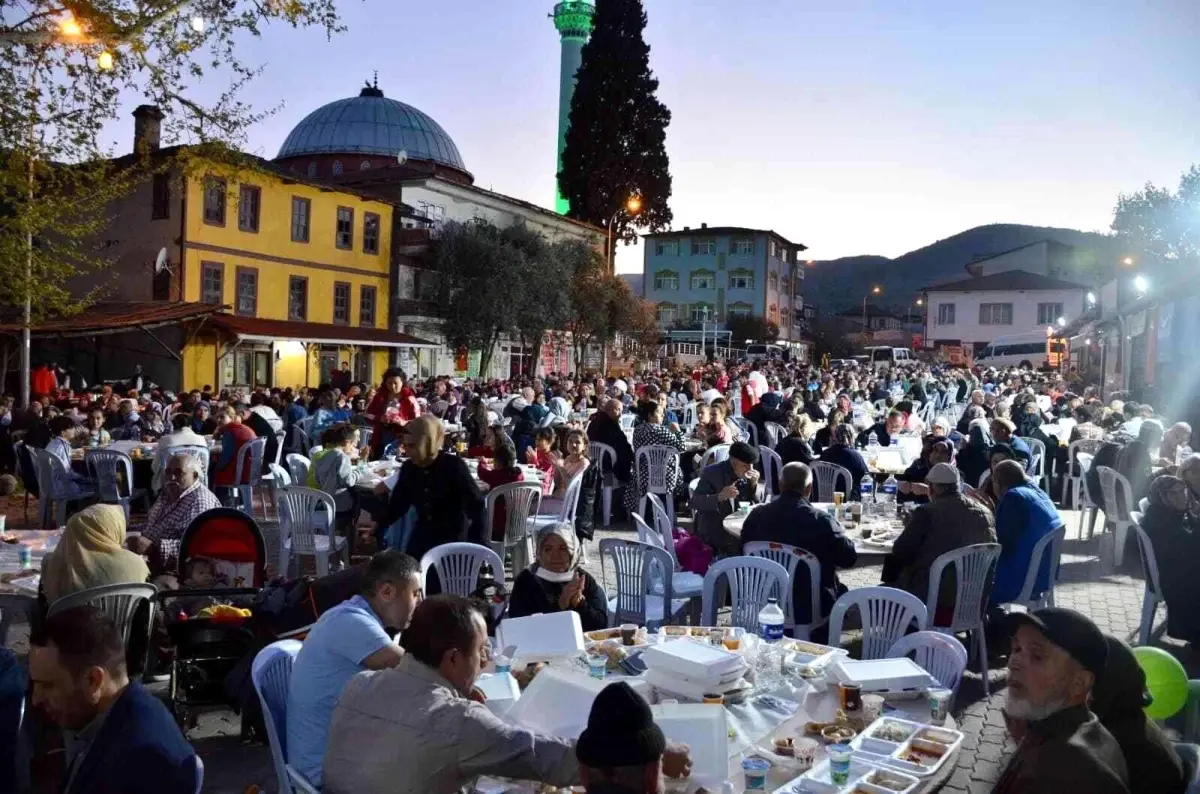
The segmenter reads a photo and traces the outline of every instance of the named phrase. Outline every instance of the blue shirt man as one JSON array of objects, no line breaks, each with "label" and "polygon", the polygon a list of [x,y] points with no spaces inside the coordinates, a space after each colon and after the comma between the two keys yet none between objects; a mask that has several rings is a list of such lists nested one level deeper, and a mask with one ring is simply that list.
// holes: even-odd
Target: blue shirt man
[{"label": "blue shirt man", "polygon": [[332,714],[345,683],[362,670],[377,670],[395,666],[404,655],[384,627],[405,629],[418,601],[421,587],[418,563],[412,557],[394,550],[376,553],[364,574],[362,593],[331,609],[320,617],[306,638],[292,668],[287,711],[287,761],[316,787],[322,784],[322,768]]},{"label": "blue shirt man", "polygon": [[[1010,460],[998,463],[992,473],[997,493],[1001,494],[996,513],[996,536],[1002,548],[996,571],[990,603],[996,605],[1011,602],[1019,596],[1031,563],[1033,550],[1038,541],[1063,524],[1062,518],[1048,496],[1033,484],[1027,481],[1023,467],[1018,461]],[[1034,592],[1047,589],[1052,579],[1051,556],[1046,554],[1040,567]]]}]

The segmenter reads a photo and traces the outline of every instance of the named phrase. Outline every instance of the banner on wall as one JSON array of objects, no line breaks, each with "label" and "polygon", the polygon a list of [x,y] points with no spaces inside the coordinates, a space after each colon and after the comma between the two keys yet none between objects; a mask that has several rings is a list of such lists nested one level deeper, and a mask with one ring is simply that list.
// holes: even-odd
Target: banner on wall
[{"label": "banner on wall", "polygon": [[470,351],[465,347],[461,347],[456,351],[455,358],[455,369],[457,373],[464,373],[468,371],[469,365],[469,359]]}]

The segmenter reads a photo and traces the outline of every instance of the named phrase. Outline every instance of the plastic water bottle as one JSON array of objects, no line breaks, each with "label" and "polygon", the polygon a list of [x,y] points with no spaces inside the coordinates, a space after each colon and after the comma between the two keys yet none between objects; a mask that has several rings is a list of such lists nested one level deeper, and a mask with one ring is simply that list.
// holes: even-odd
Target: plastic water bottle
[{"label": "plastic water bottle", "polygon": [[897,500],[898,482],[894,474],[890,474],[885,481],[882,489],[883,493],[878,501],[882,504],[884,512],[894,509]]},{"label": "plastic water bottle", "polygon": [[860,499],[864,506],[868,505],[874,501],[875,482],[873,477],[868,473],[861,478],[859,487],[860,493]]},{"label": "plastic water bottle", "polygon": [[892,435],[890,438],[889,446],[893,448],[899,447],[898,437],[896,435]]},{"label": "plastic water bottle", "polygon": [[868,460],[875,460],[878,456],[880,447],[877,434],[873,431],[868,435],[867,456]]},{"label": "plastic water bottle", "polygon": [[767,603],[758,614],[760,640],[756,665],[756,680],[759,688],[765,690],[774,689],[780,683],[783,657],[780,641],[783,637],[785,617],[775,598],[769,598]]}]

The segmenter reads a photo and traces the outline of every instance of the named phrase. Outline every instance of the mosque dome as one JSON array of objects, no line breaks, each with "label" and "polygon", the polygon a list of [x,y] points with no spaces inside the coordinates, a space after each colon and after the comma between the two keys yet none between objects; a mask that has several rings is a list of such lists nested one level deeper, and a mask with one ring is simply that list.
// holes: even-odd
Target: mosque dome
[{"label": "mosque dome", "polygon": [[453,140],[437,122],[420,110],[393,99],[388,99],[376,85],[367,85],[358,96],[340,100],[324,105],[308,115],[290,132],[277,155],[277,159],[316,155],[343,154],[367,154],[394,157],[403,149],[411,161],[430,161],[466,172],[466,167]]}]

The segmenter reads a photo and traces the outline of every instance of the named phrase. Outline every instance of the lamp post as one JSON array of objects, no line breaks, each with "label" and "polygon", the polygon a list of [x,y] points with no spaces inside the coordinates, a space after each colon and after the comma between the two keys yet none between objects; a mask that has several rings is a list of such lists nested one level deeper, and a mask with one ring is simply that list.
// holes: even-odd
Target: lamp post
[{"label": "lamp post", "polygon": [[864,295],[863,302],[863,330],[864,336],[868,331],[867,301],[870,294],[878,295],[882,293],[882,288],[878,286],[874,286],[868,294]]},{"label": "lamp post", "polygon": [[925,304],[922,298],[918,298],[915,302],[908,307],[907,318],[908,324],[912,325],[912,308],[915,304],[916,307],[921,307]]},{"label": "lamp post", "polygon": [[613,225],[618,217],[623,213],[627,213],[630,217],[635,216],[642,210],[642,202],[639,194],[633,193],[626,201],[624,205],[616,211],[610,219],[607,226],[608,232],[608,263],[610,276],[615,272],[615,256],[613,248],[614,244],[613,239]]}]

